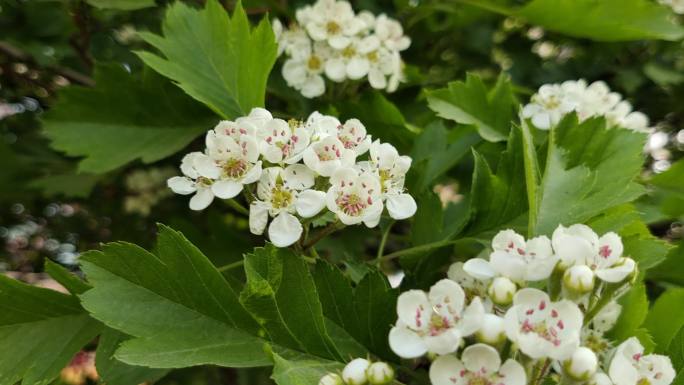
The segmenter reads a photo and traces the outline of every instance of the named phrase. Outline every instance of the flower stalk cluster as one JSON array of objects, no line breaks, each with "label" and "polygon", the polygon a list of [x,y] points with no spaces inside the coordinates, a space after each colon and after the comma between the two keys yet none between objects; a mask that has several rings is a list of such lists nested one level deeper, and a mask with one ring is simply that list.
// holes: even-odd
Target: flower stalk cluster
[{"label": "flower stalk cluster", "polygon": [[378,225],[385,206],[391,218],[399,220],[411,217],[416,212],[416,203],[412,196],[405,192],[404,181],[412,162],[411,157],[400,155],[392,145],[373,140],[360,120],[350,119],[343,123],[334,117],[315,112],[305,121],[277,119],[266,109],[256,108],[247,116],[231,121],[222,121],[206,134],[206,147],[204,151],[188,153],[183,159],[180,168],[184,175],[171,177],[167,183],[174,192],[184,195],[193,194],[189,204],[192,210],[204,210],[215,199],[233,199],[242,193],[250,203],[249,222],[251,233],[260,235],[268,228],[268,235],[272,243],[279,247],[287,247],[298,241],[303,233],[302,221],[321,215],[326,208],[344,225],[364,224],[371,228]]},{"label": "flower stalk cluster", "polygon": [[611,341],[606,333],[615,325],[622,309],[616,300],[632,282],[637,272],[635,261],[623,255],[623,245],[619,236],[612,232],[599,236],[588,226],[578,224],[567,227],[559,226],[550,238],[541,236],[528,240],[511,230],[500,231],[493,239],[488,258],[477,258],[453,264],[449,269],[448,278],[438,281],[429,291],[409,290],[399,296],[397,304],[397,322],[388,335],[390,347],[399,357],[415,359],[425,356],[431,359],[429,374],[432,385],[461,385],[484,384],[511,385],[542,384],[550,375],[565,384],[608,385],[670,385],[675,375],[670,359],[665,356],[644,353],[644,348],[636,337],[621,341]]},{"label": "flower stalk cluster", "polygon": [[326,88],[324,76],[334,82],[367,79],[372,88],[394,92],[403,78],[403,64],[399,53],[410,46],[410,39],[403,34],[403,28],[399,22],[383,14],[376,16],[366,11],[356,14],[347,0],[318,0],[315,4],[299,9],[296,14],[296,20],[286,30],[277,19],[273,24],[279,47],[279,55],[284,53],[287,57],[282,69],[282,74],[288,85],[301,92],[306,98],[312,98],[322,95]]},{"label": "flower stalk cluster", "polygon": [[649,132],[649,119],[645,114],[633,110],[633,106],[618,93],[611,91],[605,82],[597,81],[588,85],[584,79],[573,81],[566,81],[560,84],[546,84],[541,86],[537,92],[532,96],[530,101],[522,110],[522,116],[532,122],[539,129],[547,130],[559,123],[565,115],[575,112],[581,121],[594,117],[605,117],[609,125],[628,129],[640,132]]}]

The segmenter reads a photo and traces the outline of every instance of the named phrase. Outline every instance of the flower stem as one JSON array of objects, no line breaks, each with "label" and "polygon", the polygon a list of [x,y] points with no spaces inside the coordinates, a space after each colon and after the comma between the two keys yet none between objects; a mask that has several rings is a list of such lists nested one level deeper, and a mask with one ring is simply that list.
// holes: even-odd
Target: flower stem
[{"label": "flower stem", "polygon": [[234,199],[228,199],[227,202],[229,206],[239,213],[248,216],[249,214],[249,210],[243,206],[238,202]]},{"label": "flower stem", "polygon": [[370,263],[375,263],[377,264],[381,262],[391,260],[404,255],[420,252],[452,245],[458,242],[453,240],[446,240],[442,241],[434,242],[400,250],[383,256],[370,261]]},{"label": "flower stem", "polygon": [[244,265],[244,260],[240,260],[232,263],[230,263],[216,268],[220,272],[224,272]]},{"label": "flower stem", "polygon": [[614,294],[622,287],[626,284],[628,284],[628,280],[627,282],[622,283],[607,285],[605,291],[601,293],[600,297],[598,299],[593,305],[594,306],[589,307],[584,317],[584,325],[588,324],[602,309],[614,299]]},{"label": "flower stem", "polygon": [[390,232],[395,222],[396,221],[391,221],[387,226],[387,227],[383,233],[381,239],[378,249],[376,260],[377,260],[379,264],[382,260],[383,255],[386,243]]},{"label": "flower stem", "polygon": [[342,223],[338,222],[333,222],[324,228],[320,231],[308,241],[303,244],[303,250],[307,250],[324,238],[329,235],[345,227]]}]

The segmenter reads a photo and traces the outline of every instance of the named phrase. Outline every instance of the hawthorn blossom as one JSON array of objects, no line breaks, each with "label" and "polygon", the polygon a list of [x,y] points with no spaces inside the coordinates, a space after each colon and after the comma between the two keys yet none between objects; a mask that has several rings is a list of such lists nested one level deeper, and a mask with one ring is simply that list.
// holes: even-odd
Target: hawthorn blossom
[{"label": "hawthorn blossom", "polygon": [[378,139],[370,145],[370,159],[366,162],[360,162],[356,165],[363,173],[374,176],[380,182],[382,200],[386,202],[389,215],[394,219],[400,220],[408,218],[414,215],[417,209],[416,203],[413,197],[404,191],[405,176],[411,165],[412,159],[407,156],[400,156],[395,147],[388,143],[381,143]]},{"label": "hawthorn blossom", "polygon": [[329,116],[321,115],[314,119],[312,125],[315,125],[320,136],[334,136],[340,141],[345,149],[353,150],[356,156],[362,155],[370,149],[371,141],[371,136],[367,134],[365,126],[357,119],[348,119],[343,125],[335,118]]},{"label": "hawthorn blossom", "polygon": [[266,168],[257,186],[257,195],[259,199],[251,203],[249,217],[250,230],[253,234],[262,235],[267,223],[269,215],[274,218],[268,228],[268,234],[272,243],[278,247],[285,247],[291,245],[299,239],[303,230],[301,223],[293,214],[297,213],[300,217],[307,218],[315,216],[325,207],[325,193],[311,189],[314,184],[314,175],[305,165],[295,164],[285,168],[275,167]]},{"label": "hawthorn blossom", "polygon": [[562,300],[558,302],[551,302],[548,294],[540,290],[532,288],[524,288],[517,292],[513,300],[513,305],[506,313],[505,317],[506,332],[509,339],[518,345],[522,352],[534,359],[547,357],[559,360],[568,359],[579,345],[581,328],[583,321],[583,315],[577,305],[568,300]]},{"label": "hawthorn blossom", "polygon": [[356,153],[351,149],[346,148],[344,144],[335,136],[328,136],[312,144],[304,151],[303,158],[304,163],[312,170],[318,174],[324,176],[329,177],[338,169],[342,167],[353,167],[356,157]]},{"label": "hawthorn blossom", "polygon": [[[236,139],[234,134],[227,135],[212,130],[207,133],[206,140],[207,155],[213,161],[204,165],[205,176],[214,180],[211,189],[214,195],[222,199],[229,199],[238,195],[242,190],[244,185],[256,182],[261,175],[262,168],[256,139],[253,134],[246,133],[241,135]],[[240,127],[246,127],[243,123]],[[241,128],[237,132],[245,130]]]},{"label": "hawthorn blossom", "polygon": [[302,159],[304,152],[309,144],[309,135],[300,122],[293,120],[287,122],[281,119],[272,119],[264,125],[259,134],[260,144],[259,149],[264,159],[271,163],[278,164],[282,163],[289,164],[296,163]]},{"label": "hawthorn blossom", "polygon": [[533,95],[529,104],[525,105],[522,111],[522,116],[532,120],[532,122],[537,128],[547,130],[559,123],[563,116],[571,112],[577,108],[577,103],[573,100],[566,98],[564,91],[560,85],[542,85],[537,93]]},{"label": "hawthorn blossom", "polygon": [[463,262],[458,262],[451,264],[447,272],[447,277],[456,282],[463,288],[466,294],[467,298],[471,299],[477,297],[486,298],[488,284],[487,280],[476,279],[465,271]]},{"label": "hawthorn blossom", "polygon": [[553,248],[560,259],[562,265],[568,267],[580,265],[587,265],[597,277],[604,281],[614,283],[622,281],[635,270],[636,265],[633,259],[622,257],[623,245],[620,237],[612,232],[607,233],[600,237],[588,226],[580,224],[576,224],[566,228],[561,225],[554,231],[552,238]]},{"label": "hawthorn blossom", "polygon": [[432,363],[429,373],[431,385],[472,385],[476,384],[517,385],[526,385],[527,379],[525,370],[521,364],[511,358],[502,364],[498,351],[489,345],[479,343],[465,348],[460,359],[452,354],[440,356]]},{"label": "hawthorn blossom", "polygon": [[411,41],[409,37],[405,36],[401,24],[397,21],[388,17],[384,14],[380,14],[374,21],[374,26],[375,34],[384,46],[390,50],[402,51],[406,49],[410,46]]},{"label": "hawthorn blossom", "polygon": [[379,40],[373,36],[369,36],[362,38],[355,38],[351,39],[346,47],[338,51],[334,51],[332,56],[325,62],[325,73],[327,77],[336,82],[340,82],[346,79],[358,80],[366,76],[370,69],[370,62],[367,56],[370,52],[377,50],[380,45]]},{"label": "hawthorn blossom", "polygon": [[350,167],[338,168],[331,176],[330,181],[331,186],[326,194],[326,201],[328,209],[337,215],[341,222],[347,225],[362,223],[371,228],[376,226],[379,222],[383,208],[380,183],[377,179],[370,175],[360,173],[355,169]]},{"label": "hawthorn blossom", "polygon": [[302,95],[308,98],[312,98],[322,95],[325,91],[325,83],[322,75],[325,68],[325,61],[319,49],[309,49],[304,53],[293,55],[291,59],[286,60],[282,68],[282,74],[288,85],[300,91]]},{"label": "hawthorn blossom", "polygon": [[167,184],[170,189],[174,192],[181,195],[187,195],[194,194],[189,203],[190,209],[198,211],[204,209],[210,205],[214,198],[214,194],[212,190],[214,171],[212,164],[212,160],[206,155],[200,152],[194,152],[184,155],[180,168],[184,176],[175,176],[168,179]]},{"label": "hawthorn blossom", "polygon": [[457,350],[463,338],[475,333],[478,329],[484,316],[484,308],[480,299],[475,297],[466,307],[465,294],[462,288],[454,281],[447,279],[442,279],[432,286],[428,294],[420,290],[406,291],[399,296],[397,303],[398,321],[389,334],[389,343],[392,350],[399,356],[405,358],[417,358],[427,353],[442,354],[452,353]]},{"label": "hawthorn blossom", "polygon": [[655,385],[667,385],[671,384],[676,375],[669,357],[661,355],[653,354],[644,355],[644,348],[636,337],[631,337],[618,346],[609,368],[609,375],[611,379],[615,384],[624,385],[640,385],[644,384]]},{"label": "hawthorn blossom", "polygon": [[463,267],[465,271],[477,279],[486,280],[499,276],[506,277],[513,281],[539,281],[549,277],[558,260],[553,253],[550,240],[545,236],[536,237],[527,241],[523,237],[512,230],[502,230],[492,240],[493,251],[490,255],[488,260],[477,258],[468,260]]},{"label": "hawthorn blossom", "polygon": [[298,15],[305,23],[305,27],[311,38],[315,41],[326,41],[332,47],[336,49],[345,49],[351,42],[351,37],[355,35],[366,26],[364,22],[356,17],[350,3],[346,1],[326,0],[318,0],[306,15],[302,14]]}]

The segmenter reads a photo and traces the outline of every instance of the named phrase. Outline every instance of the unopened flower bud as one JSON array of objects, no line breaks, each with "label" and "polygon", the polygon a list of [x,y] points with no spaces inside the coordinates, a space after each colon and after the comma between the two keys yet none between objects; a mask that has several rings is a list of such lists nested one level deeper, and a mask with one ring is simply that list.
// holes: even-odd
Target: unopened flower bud
[{"label": "unopened flower bud", "polygon": [[564,362],[563,366],[567,375],[577,381],[585,381],[592,377],[596,372],[598,368],[598,360],[596,354],[590,349],[586,347],[578,347],[572,355],[569,360]]},{"label": "unopened flower bud", "polygon": [[368,382],[372,385],[383,385],[388,384],[394,380],[394,371],[391,366],[384,362],[375,362],[370,365],[367,370],[367,374]]},{"label": "unopened flower bud", "polygon": [[343,370],[342,374],[342,378],[347,385],[363,385],[368,382],[367,373],[366,373],[370,365],[369,361],[361,358],[357,358],[348,363]]},{"label": "unopened flower bud", "polygon": [[341,377],[337,374],[333,373],[329,373],[322,377],[319,382],[318,385],[344,385],[344,382]]},{"label": "unopened flower bud", "polygon": [[512,303],[513,297],[517,290],[516,284],[509,279],[505,277],[498,277],[493,280],[488,289],[488,294],[494,303],[501,306],[506,306]]},{"label": "unopened flower bud", "polygon": [[563,276],[563,282],[565,287],[569,290],[576,293],[582,294],[590,292],[594,287],[594,282],[595,280],[593,271],[587,265],[575,265],[566,270]]},{"label": "unopened flower bud", "polygon": [[506,340],[505,327],[503,318],[496,315],[488,313],[484,315],[480,329],[477,331],[476,336],[477,340],[484,343],[495,346]]}]

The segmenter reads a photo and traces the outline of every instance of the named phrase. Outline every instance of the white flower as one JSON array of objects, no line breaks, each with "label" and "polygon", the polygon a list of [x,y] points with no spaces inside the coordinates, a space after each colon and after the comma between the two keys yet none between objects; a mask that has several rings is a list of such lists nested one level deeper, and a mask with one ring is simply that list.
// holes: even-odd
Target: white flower
[{"label": "white flower", "polygon": [[276,247],[285,247],[291,245],[299,239],[303,230],[301,223],[293,214],[297,213],[300,217],[308,218],[317,214],[325,207],[325,193],[310,189],[314,183],[314,175],[306,166],[299,164],[293,164],[284,169],[277,167],[265,168],[257,187],[257,195],[259,199],[253,202],[250,206],[249,224],[251,232],[255,234],[262,234],[267,224],[269,215],[274,218],[268,228],[269,238]]},{"label": "white flower", "polygon": [[336,137],[343,145],[345,149],[353,150],[356,156],[361,155],[368,151],[371,144],[371,136],[367,134],[365,126],[357,119],[349,119],[343,125],[336,119],[331,117],[319,114],[320,116],[313,120],[320,135],[325,136],[327,135]]},{"label": "white flower", "polygon": [[282,74],[288,85],[300,91],[302,95],[308,98],[313,98],[322,95],[325,91],[325,82],[322,75],[325,67],[325,58],[315,48],[314,50],[308,49],[286,60],[282,68]]},{"label": "white flower", "polygon": [[505,316],[506,326],[506,331],[508,338],[519,346],[522,352],[534,359],[548,357],[559,360],[568,359],[579,345],[580,337],[580,331],[583,321],[583,315],[577,305],[570,301],[564,300],[557,302],[551,302],[547,294],[537,289],[525,288],[517,292],[513,300],[513,305],[507,312]]},{"label": "white flower", "polygon": [[464,270],[475,278],[482,279],[491,279],[495,277],[506,277],[514,281],[539,281],[549,277],[558,260],[551,247],[551,241],[545,236],[536,237],[526,242],[524,238],[512,230],[500,231],[492,240],[492,247],[494,251],[490,254],[489,261],[479,258],[471,259],[465,263]]},{"label": "white flower", "polygon": [[431,385],[464,385],[485,384],[508,385],[525,385],[527,381],[526,373],[522,365],[513,359],[508,359],[502,366],[500,356],[496,349],[481,343],[467,347],[464,351],[460,360],[454,355],[444,355],[439,357],[432,363],[429,373]]},{"label": "white flower", "polygon": [[612,381],[618,385],[638,385],[646,384],[653,385],[669,385],[674,380],[675,372],[669,357],[655,354],[644,355],[644,348],[636,337],[631,337],[618,346],[609,368],[609,374]]},{"label": "white flower", "polygon": [[552,238],[553,248],[564,266],[587,265],[601,280],[613,283],[622,281],[635,270],[636,264],[631,258],[622,258],[623,246],[620,236],[612,232],[607,233],[600,237],[588,226],[580,224],[576,224],[566,228],[561,225],[554,231]]},{"label": "white flower", "polygon": [[344,381],[342,379],[338,374],[332,373],[328,373],[320,379],[318,385],[345,385]]},{"label": "white flower", "polygon": [[393,368],[385,362],[375,362],[370,365],[367,370],[368,382],[372,385],[385,385],[390,383],[394,380],[395,376]]},{"label": "white flower", "polygon": [[530,103],[525,106],[522,111],[522,116],[531,120],[535,127],[547,130],[559,123],[563,116],[577,108],[577,103],[573,100],[565,97],[565,93],[561,86],[553,84],[554,85],[545,85],[541,86],[537,93],[532,96]]},{"label": "white flower", "polygon": [[484,308],[479,298],[475,298],[466,308],[465,303],[465,294],[462,288],[454,281],[447,279],[442,279],[432,286],[428,294],[420,290],[411,290],[403,293],[398,297],[397,305],[398,321],[389,333],[389,343],[392,350],[399,356],[405,358],[414,358],[422,356],[426,353],[446,354],[454,352],[458,349],[462,339],[476,332],[480,325],[484,315]]},{"label": "white flower", "polygon": [[508,278],[506,277],[497,277],[492,280],[486,292],[494,303],[500,306],[508,306],[512,301],[514,296],[517,291],[517,285]]},{"label": "white flower", "polygon": [[505,341],[506,341],[505,324],[503,318],[489,313],[484,315],[481,325],[476,334],[476,336],[478,341],[492,345],[497,345]]},{"label": "white flower", "polygon": [[342,374],[342,378],[347,385],[362,385],[368,383],[367,371],[371,363],[367,360],[362,358],[358,358],[349,362],[344,368]]},{"label": "white flower", "polygon": [[573,379],[577,381],[585,381],[593,377],[598,368],[598,358],[592,350],[586,347],[578,347],[567,361],[565,361],[563,366],[567,374]]},{"label": "white flower", "polygon": [[360,19],[356,18],[349,2],[345,1],[327,0],[319,0],[312,6],[310,12],[297,16],[305,22],[305,26],[311,38],[316,41],[326,41],[332,47],[336,49],[343,49],[351,43],[351,36],[355,35],[365,27],[365,23]]},{"label": "white flower", "polygon": [[349,167],[353,166],[356,158],[356,154],[353,150],[345,148],[344,144],[335,136],[328,136],[312,144],[304,151],[303,158],[304,163],[312,170],[320,175],[327,177],[331,176],[336,170],[342,167]]},{"label": "white flower", "polygon": [[592,319],[591,324],[592,328],[598,332],[604,333],[612,329],[616,323],[621,313],[622,307],[620,304],[615,301],[611,301],[599,311],[599,313]]},{"label": "white flower", "polygon": [[189,205],[192,210],[202,210],[208,206],[214,200],[214,194],[211,188],[214,181],[209,175],[213,176],[212,160],[206,155],[200,152],[193,152],[184,156],[180,167],[184,176],[177,176],[170,178],[167,182],[168,187],[177,194],[186,195],[195,193],[191,199]]},{"label": "white flower", "polygon": [[475,278],[466,272],[463,267],[465,263],[461,262],[456,262],[450,266],[447,272],[447,277],[456,282],[465,290],[467,298],[472,298],[478,296],[484,298],[486,297],[488,284],[487,280],[480,280]]},{"label": "white flower", "polygon": [[593,377],[586,382],[586,385],[614,385],[609,376],[602,372],[597,372]]},{"label": "white flower", "polygon": [[292,164],[301,160],[304,150],[309,146],[309,136],[306,130],[299,122],[292,120],[289,123],[281,119],[272,119],[264,125],[263,129],[259,131],[260,145],[260,150],[265,160],[271,163],[277,164],[281,163]]},{"label": "white flower", "polygon": [[401,66],[401,59],[398,52],[393,52],[383,47],[378,47],[377,49],[366,53],[366,57],[369,63],[368,80],[371,86],[376,89],[382,89],[389,88],[390,84],[388,81],[387,77],[395,75],[398,71],[400,77],[403,73]]},{"label": "white flower", "polygon": [[563,281],[564,286],[572,292],[583,294],[590,292],[594,287],[594,273],[587,265],[576,265],[570,267],[564,272]]},{"label": "white flower", "polygon": [[371,175],[365,174],[361,174],[353,168],[340,168],[333,173],[330,178],[330,182],[331,186],[328,191],[326,197],[326,201],[328,209],[336,214],[343,224],[348,225],[358,224],[362,222],[369,227],[375,227],[379,222],[383,208],[383,204],[381,198],[380,184],[379,180]]},{"label": "white flower", "polygon": [[384,14],[380,14],[375,20],[374,31],[377,36],[385,47],[393,51],[402,51],[408,48],[411,42],[410,38],[404,35],[402,25],[397,21],[388,17]]},{"label": "white flower", "polygon": [[380,44],[379,40],[373,36],[368,36],[363,38],[351,38],[348,45],[339,51],[334,51],[333,56],[328,59],[325,64],[325,74],[332,80],[336,82],[340,82],[346,79],[358,80],[367,75],[370,69],[370,62],[367,56],[370,52],[377,50]]},{"label": "white flower", "polygon": [[[299,59],[311,52],[312,42],[305,30],[296,25],[294,25],[288,29],[282,31],[276,35],[278,43],[278,55],[285,53],[291,57]],[[278,28],[275,23],[273,24],[274,30]],[[278,21],[281,29],[283,25]]]},{"label": "white flower", "polygon": [[357,167],[367,174],[373,175],[380,181],[382,199],[386,202],[389,215],[394,219],[400,220],[408,218],[414,215],[417,209],[416,202],[412,196],[404,192],[405,176],[411,165],[412,159],[407,156],[400,156],[395,148],[390,143],[381,143],[378,139],[370,145],[370,161],[357,163]]},{"label": "white flower", "polygon": [[206,176],[215,180],[211,187],[213,194],[222,199],[234,198],[243,190],[243,186],[257,181],[261,175],[261,164],[257,143],[253,132],[241,134],[242,128],[247,126],[245,121],[239,127],[237,134],[224,134],[220,131],[212,130],[207,133],[206,138],[207,155],[213,162],[204,165]]}]

